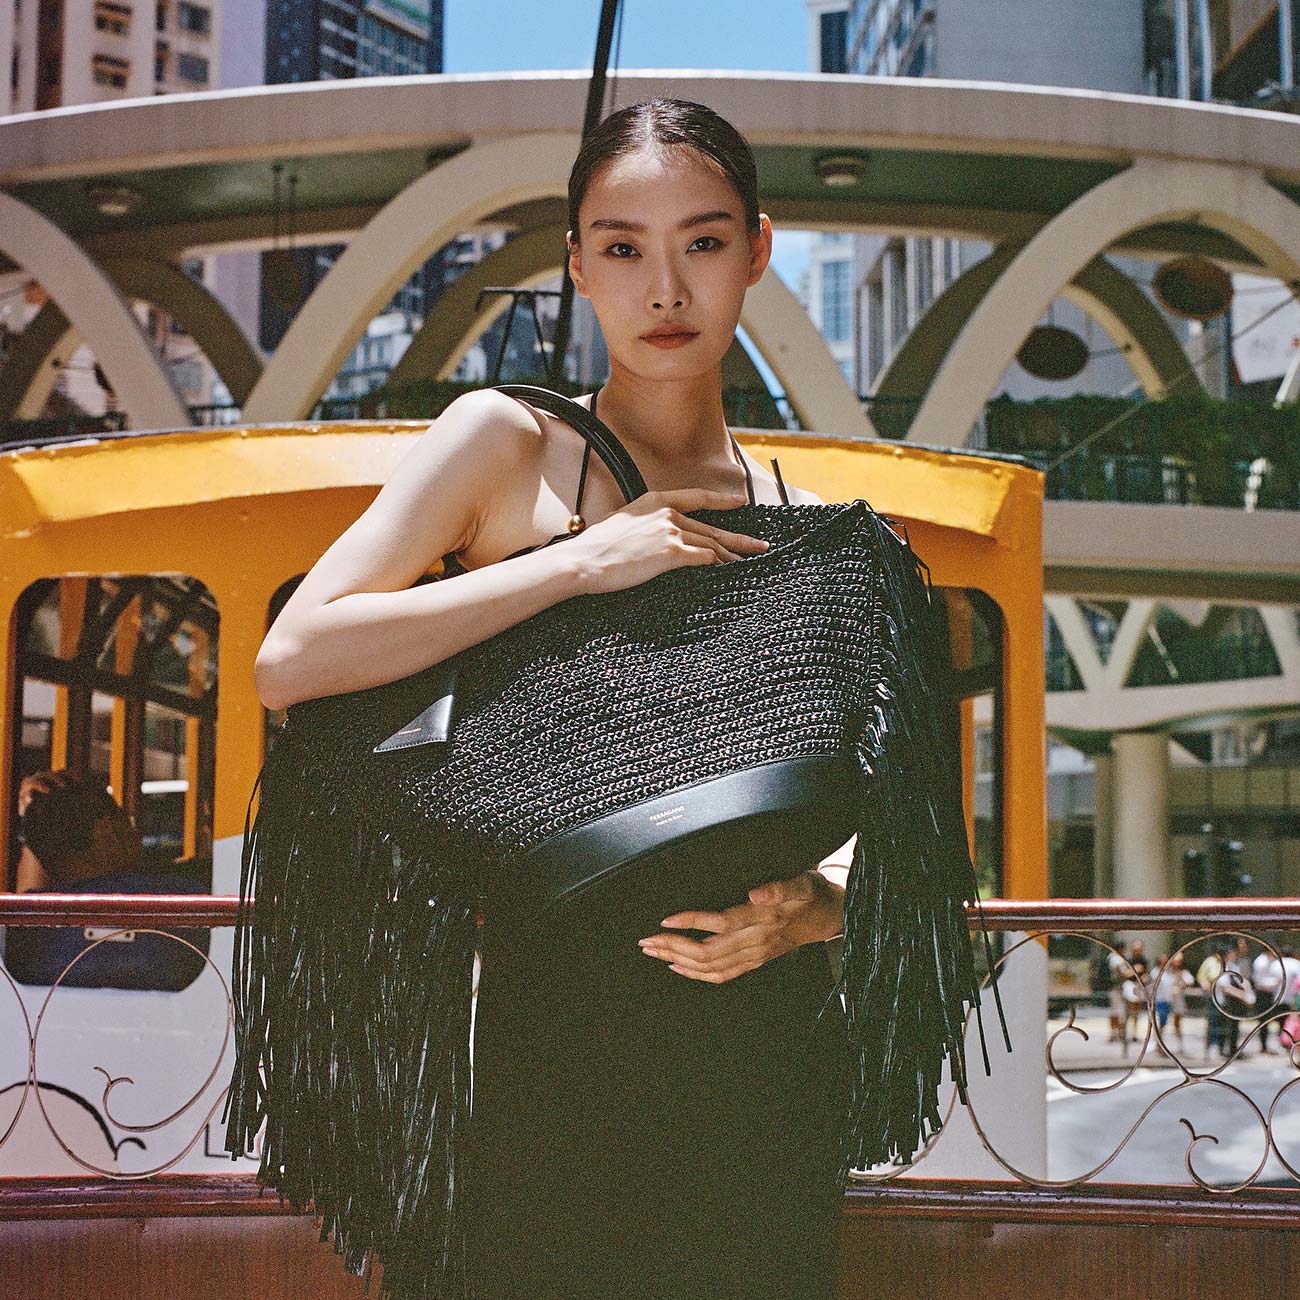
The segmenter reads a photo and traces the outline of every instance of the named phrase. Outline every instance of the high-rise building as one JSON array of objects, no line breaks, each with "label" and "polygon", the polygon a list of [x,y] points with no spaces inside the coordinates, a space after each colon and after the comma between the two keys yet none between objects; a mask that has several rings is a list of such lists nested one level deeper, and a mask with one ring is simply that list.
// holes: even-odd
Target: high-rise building
[{"label": "high-rise building", "polygon": [[[208,89],[219,84],[225,9],[241,0],[0,0],[0,113],[20,113],[121,99]],[[151,305],[137,304],[137,314],[168,366],[174,383],[189,405],[200,405],[211,399],[211,370],[179,322]],[[88,349],[82,347],[69,358],[49,402],[51,411],[84,411],[99,416],[116,401]],[[0,322],[7,330],[20,331],[46,302],[43,289],[33,281],[0,300]],[[187,273],[206,282],[211,270],[211,258],[192,258],[184,263]]]},{"label": "high-rise building", "polygon": [[[270,84],[389,75],[435,73],[443,71],[443,0],[321,0],[309,5],[297,0],[265,0],[265,81]],[[427,303],[435,299],[445,283],[450,262],[447,250],[440,250],[402,285],[371,328],[374,338],[361,340],[326,397],[357,395],[376,385],[423,320]],[[264,255],[258,339],[265,350],[273,350],[287,332],[297,306],[268,289],[268,257]],[[323,278],[346,247],[341,244],[296,250],[291,255],[298,268],[299,286],[303,299]]]},{"label": "high-rise building", "polygon": [[[1188,0],[1098,0],[1073,8],[1066,23],[1045,0],[807,0],[817,69],[875,76],[937,77],[1084,88],[1103,91],[1209,97],[1205,69],[1213,66],[1214,17],[1201,29],[1197,14],[1221,15],[1223,5],[1199,6]],[[935,235],[862,235],[817,237],[812,250],[810,312],[857,392],[869,397],[900,344],[929,306],[963,271],[993,250],[988,242]],[[1071,382],[1074,390],[1116,394],[1134,389],[1134,376],[1098,323],[1063,296],[1052,304],[1044,321],[1078,333],[1093,355],[1086,368]],[[1204,353],[1218,358],[1203,368],[1202,380],[1212,393],[1223,394],[1229,381],[1225,353],[1214,348],[1225,324],[1199,325],[1170,316],[1170,324],[1195,358]],[[1061,389],[1012,365],[998,390],[1016,399],[1060,394]],[[1151,277],[1148,264],[1111,254],[1108,260],[1141,284]],[[827,50],[827,36],[840,31],[845,39],[843,52]]]},{"label": "high-rise building", "polygon": [[206,89],[215,84],[222,22],[222,0],[0,0],[0,112],[17,113],[159,93]]}]

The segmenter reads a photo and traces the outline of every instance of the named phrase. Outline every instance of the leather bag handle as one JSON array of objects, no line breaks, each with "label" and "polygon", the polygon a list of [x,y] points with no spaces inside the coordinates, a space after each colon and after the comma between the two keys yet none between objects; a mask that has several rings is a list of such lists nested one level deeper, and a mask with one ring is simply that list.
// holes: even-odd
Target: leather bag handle
[{"label": "leather bag handle", "polygon": [[522,399],[557,416],[573,426],[592,446],[607,466],[628,503],[646,493],[647,488],[642,475],[624,446],[611,429],[588,409],[570,398],[547,388],[528,384],[511,383],[494,386],[497,390]]}]

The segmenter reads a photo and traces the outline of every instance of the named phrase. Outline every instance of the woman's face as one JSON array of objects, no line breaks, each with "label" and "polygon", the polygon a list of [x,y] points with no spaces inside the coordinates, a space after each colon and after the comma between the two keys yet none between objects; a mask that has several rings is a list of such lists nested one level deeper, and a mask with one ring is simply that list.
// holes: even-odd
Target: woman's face
[{"label": "woman's face", "polygon": [[[766,214],[760,214],[761,232],[752,236],[745,227],[742,200],[728,179],[688,146],[665,150],[649,147],[606,164],[594,175],[579,209],[581,248],[573,250],[575,232],[569,231],[570,271],[576,291],[591,301],[613,361],[646,378],[688,378],[717,368],[733,340],[746,288],[759,280],[771,256],[771,224]],[[676,347],[656,346],[642,336],[662,325],[679,326],[693,336]]]}]

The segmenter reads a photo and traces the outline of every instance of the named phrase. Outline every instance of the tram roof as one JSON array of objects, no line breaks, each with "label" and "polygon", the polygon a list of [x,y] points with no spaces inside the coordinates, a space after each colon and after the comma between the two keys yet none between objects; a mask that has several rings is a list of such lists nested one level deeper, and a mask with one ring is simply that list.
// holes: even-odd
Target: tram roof
[{"label": "tram roof", "polygon": [[[428,168],[480,141],[532,132],[577,134],[590,74],[585,70],[384,77],[258,87],[113,101],[0,118],[0,188],[30,204],[99,255],[269,247],[272,234],[272,161],[289,162],[296,174],[297,243],[339,243]],[[755,147],[763,205],[778,226],[829,230],[910,230],[996,240],[1027,235],[1098,182],[1145,157],[1255,166],[1288,196],[1300,202],[1300,117],[1282,112],[1091,90],[926,78],[699,70],[631,70],[617,74],[623,100],[663,94],[704,101],[735,122]],[[1189,219],[1130,233],[1115,249],[1152,256],[1195,251],[1249,269],[1257,259],[1228,236]],[[841,150],[863,152],[869,165],[859,184],[841,189],[822,184],[814,166],[819,156]],[[112,218],[97,210],[87,189],[93,181],[127,185],[143,199],[134,213]],[[563,195],[524,202],[495,217],[524,228],[565,219]]]},{"label": "tram roof", "polygon": [[[47,529],[93,518],[240,500],[251,497],[379,488],[414,441],[429,427],[428,419],[284,423],[172,431],[121,431],[0,449],[0,543],[34,537]],[[1041,494],[1042,474],[1025,458],[1009,454],[899,442],[737,428],[737,433],[754,455],[767,448],[791,465],[786,477],[795,478],[794,459],[811,451],[833,481],[871,481],[870,504],[876,509],[982,536],[997,537],[1005,520],[1004,508],[1017,493]],[[873,458],[868,470],[858,458]]]}]

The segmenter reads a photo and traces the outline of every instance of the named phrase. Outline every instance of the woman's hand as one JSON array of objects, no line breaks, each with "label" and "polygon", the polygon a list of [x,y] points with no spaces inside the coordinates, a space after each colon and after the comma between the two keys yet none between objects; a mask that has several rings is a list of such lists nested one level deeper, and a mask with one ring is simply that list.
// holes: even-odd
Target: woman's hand
[{"label": "woman's hand", "polygon": [[844,889],[815,869],[808,869],[791,878],[766,882],[748,891],[750,902],[717,912],[680,911],[664,919],[662,926],[714,931],[710,937],[700,940],[665,932],[638,941],[646,955],[668,961],[672,970],[695,979],[717,983],[728,981],[802,944],[832,939],[842,932]]},{"label": "woman's hand", "polygon": [[703,509],[732,509],[746,501],[743,496],[703,489],[679,489],[646,493],[562,543],[563,561],[577,563],[581,588],[588,593],[616,591],[639,584],[667,570],[690,565],[706,565],[729,561],[768,550],[767,541],[710,525],[687,517],[687,512]]}]

